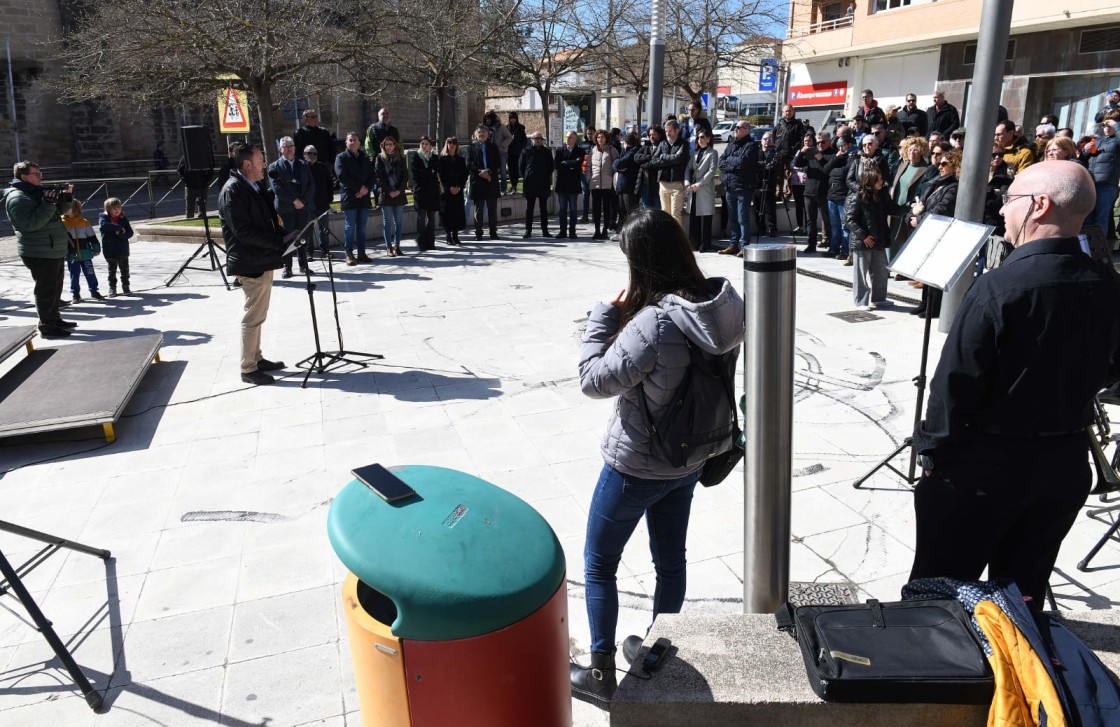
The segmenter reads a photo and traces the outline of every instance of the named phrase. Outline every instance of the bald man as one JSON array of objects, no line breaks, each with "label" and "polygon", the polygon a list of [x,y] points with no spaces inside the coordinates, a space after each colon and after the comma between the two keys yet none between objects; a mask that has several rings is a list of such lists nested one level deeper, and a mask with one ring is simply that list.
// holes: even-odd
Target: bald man
[{"label": "bald man", "polygon": [[1095,203],[1094,181],[1081,165],[1049,160],[1029,167],[1016,176],[1002,200],[1007,239],[1015,248],[999,268],[980,276],[965,295],[932,380],[926,417],[914,434],[914,448],[925,457],[923,475],[915,490],[916,548],[911,578],[944,576],[976,581],[987,566],[989,578],[1010,578],[1040,609],[1059,549],[1086,498],[1091,482],[1085,429],[1091,421],[1093,395],[1120,373],[1120,279],[1111,268],[1099,264],[1082,252],[1077,235]]}]

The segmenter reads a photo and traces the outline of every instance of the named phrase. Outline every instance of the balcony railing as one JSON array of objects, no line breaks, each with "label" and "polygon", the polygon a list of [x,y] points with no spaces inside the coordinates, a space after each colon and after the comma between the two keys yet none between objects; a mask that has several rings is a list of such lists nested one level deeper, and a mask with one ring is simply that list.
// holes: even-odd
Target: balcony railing
[{"label": "balcony railing", "polygon": [[789,34],[789,38],[802,37],[814,34],[835,30],[840,28],[853,26],[855,16],[845,15],[839,18],[824,21],[814,24],[790,29]]}]

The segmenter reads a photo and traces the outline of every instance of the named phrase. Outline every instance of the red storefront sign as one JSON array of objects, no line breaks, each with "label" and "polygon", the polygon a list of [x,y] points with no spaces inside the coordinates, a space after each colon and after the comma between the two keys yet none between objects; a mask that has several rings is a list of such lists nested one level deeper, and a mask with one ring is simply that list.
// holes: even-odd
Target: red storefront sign
[{"label": "red storefront sign", "polygon": [[727,96],[731,95],[731,88],[730,84],[725,86],[717,86],[717,94]]},{"label": "red storefront sign", "polygon": [[812,106],[844,104],[846,99],[847,81],[834,82],[794,86],[790,86],[788,94],[788,103],[792,106]]}]

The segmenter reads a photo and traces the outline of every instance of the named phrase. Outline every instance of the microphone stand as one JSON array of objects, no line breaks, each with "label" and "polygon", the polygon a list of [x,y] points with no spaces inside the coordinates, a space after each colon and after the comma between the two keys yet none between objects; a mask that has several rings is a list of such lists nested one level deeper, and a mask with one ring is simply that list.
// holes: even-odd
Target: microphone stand
[{"label": "microphone stand", "polygon": [[[343,337],[338,310],[338,300],[333,269],[333,261],[330,251],[330,236],[338,240],[327,228],[328,240],[325,256],[332,301],[332,305],[339,350],[325,352],[321,349],[316,310],[313,293],[317,285],[311,281],[309,264],[305,270],[306,284],[310,304],[316,352],[297,363],[297,367],[308,367],[300,388],[306,388],[310,376],[313,371],[320,373],[349,364],[367,368],[368,362],[360,359],[377,360],[384,359],[382,355],[344,349]],[[306,245],[306,234],[312,226],[317,226],[320,220],[333,211],[329,209],[323,213],[313,218],[301,232],[298,245]]]},{"label": "microphone stand", "polygon": [[[233,290],[226,276],[224,268],[219,260],[216,250],[221,250],[223,254],[227,251],[211,238],[207,206],[207,199],[209,188],[209,179],[206,186],[206,193],[200,197],[199,204],[204,227],[204,241],[181,266],[178,271],[165,281],[165,287],[170,287],[187,269],[207,271],[218,271],[227,290]],[[210,268],[201,268],[191,267],[191,263],[201,254],[206,249],[210,265]],[[210,170],[211,178],[214,172]]]}]

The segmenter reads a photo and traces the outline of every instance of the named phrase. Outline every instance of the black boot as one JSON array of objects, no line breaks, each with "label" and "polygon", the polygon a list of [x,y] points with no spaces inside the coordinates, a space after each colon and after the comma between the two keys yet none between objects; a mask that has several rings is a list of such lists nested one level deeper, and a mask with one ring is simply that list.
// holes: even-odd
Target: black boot
[{"label": "black boot", "polygon": [[445,243],[449,246],[453,245],[452,232],[448,230],[445,230]]},{"label": "black boot", "polygon": [[592,704],[604,710],[609,710],[610,703],[617,688],[614,653],[606,654],[591,652],[591,667],[584,667],[574,663],[570,665],[570,679],[573,698]]}]

